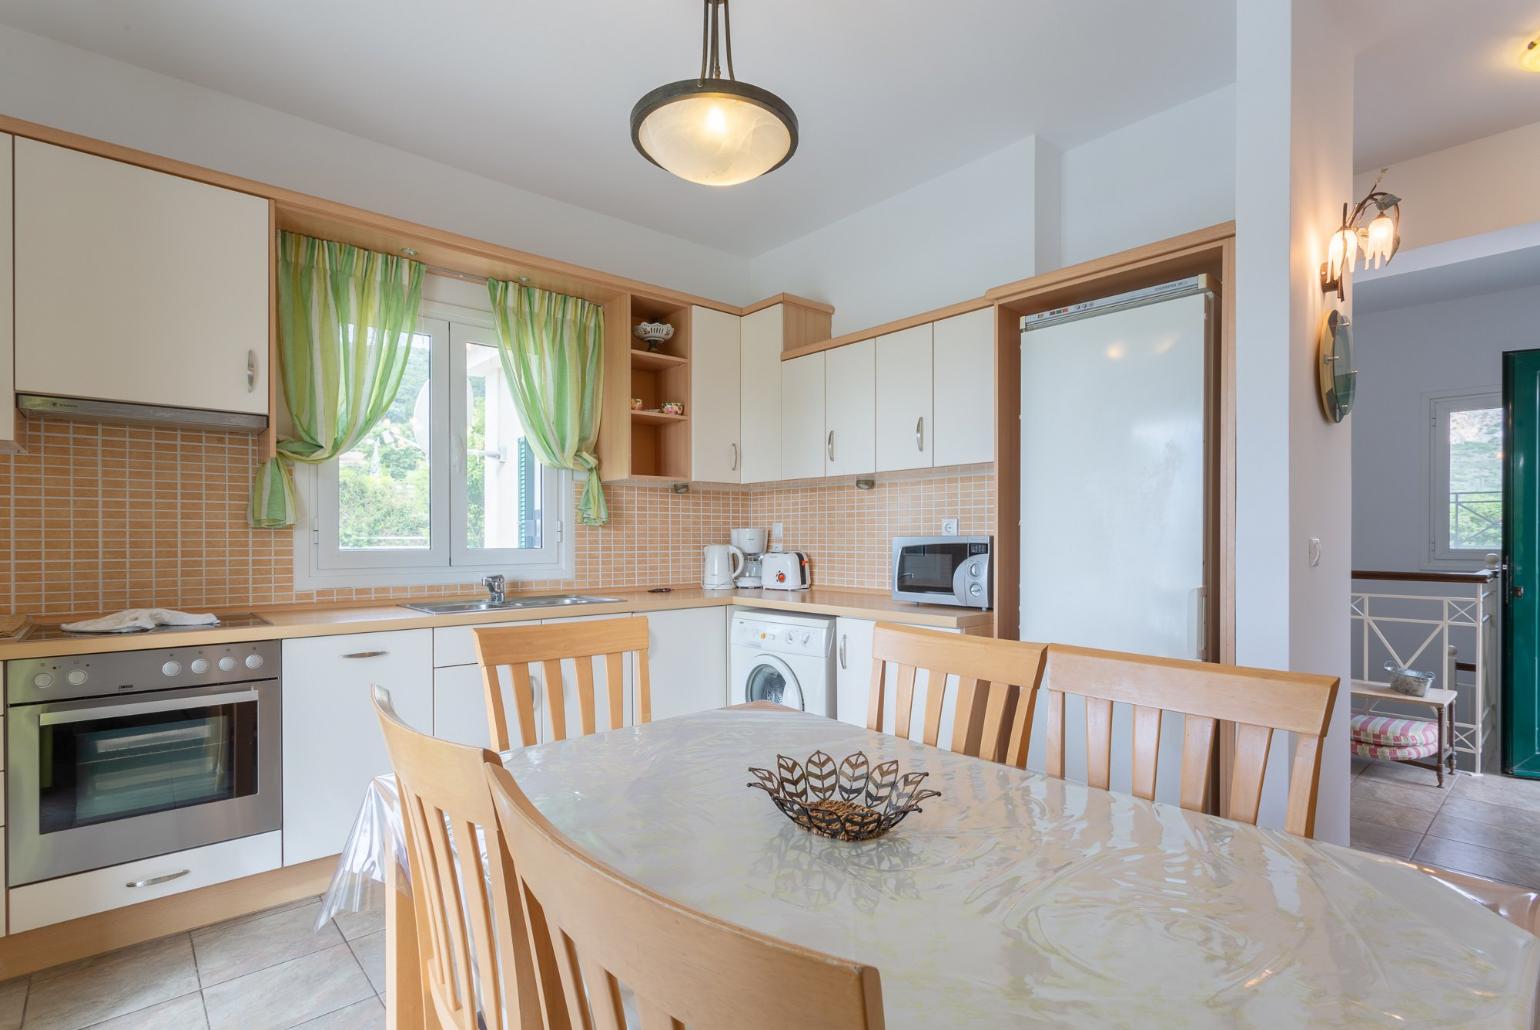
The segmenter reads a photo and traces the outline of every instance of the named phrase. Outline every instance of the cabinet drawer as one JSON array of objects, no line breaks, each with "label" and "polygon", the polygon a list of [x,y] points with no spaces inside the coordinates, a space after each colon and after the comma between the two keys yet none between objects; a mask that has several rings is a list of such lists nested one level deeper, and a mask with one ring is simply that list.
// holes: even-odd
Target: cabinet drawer
[{"label": "cabinet drawer", "polygon": [[[13,934],[275,869],[281,865],[281,834],[276,831],[23,886],[9,891],[10,927]],[[170,874],[176,877],[164,882],[130,886]]]},{"label": "cabinet drawer", "polygon": [[483,624],[479,626],[459,626],[433,629],[433,667],[440,668],[478,664],[474,640],[474,630],[496,626],[535,626],[541,623],[537,620],[517,620]]}]

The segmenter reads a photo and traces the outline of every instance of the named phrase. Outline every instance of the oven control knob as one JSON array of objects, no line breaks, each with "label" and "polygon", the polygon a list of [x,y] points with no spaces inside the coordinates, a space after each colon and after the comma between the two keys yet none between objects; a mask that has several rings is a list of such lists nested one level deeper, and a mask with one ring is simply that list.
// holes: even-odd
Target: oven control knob
[{"label": "oven control knob", "polygon": [[190,670],[196,674],[203,674],[209,671],[210,665],[207,659],[201,658],[196,658],[190,664]]},{"label": "oven control knob", "polygon": [[52,687],[54,683],[54,677],[51,673],[43,672],[35,675],[32,681],[34,687],[40,689],[47,689]]},{"label": "oven control knob", "polygon": [[175,661],[167,661],[162,665],[161,670],[164,676],[169,677],[177,676],[182,670],[180,663]]},{"label": "oven control knob", "polygon": [[981,585],[977,583],[975,583],[970,586],[969,592],[971,596],[977,597],[982,595],[983,589]]},{"label": "oven control knob", "polygon": [[237,660],[229,655],[218,659],[218,666],[220,670],[226,672],[233,671],[237,666]]},{"label": "oven control knob", "polygon": [[82,669],[74,669],[67,673],[66,678],[69,685],[74,686],[79,686],[85,683],[88,677],[86,671]]},{"label": "oven control knob", "polygon": [[969,575],[973,577],[978,577],[981,572],[981,563],[975,561],[969,565]]},{"label": "oven control knob", "polygon": [[258,669],[264,664],[263,658],[257,654],[250,654],[245,659],[245,666],[249,669],[253,670]]}]

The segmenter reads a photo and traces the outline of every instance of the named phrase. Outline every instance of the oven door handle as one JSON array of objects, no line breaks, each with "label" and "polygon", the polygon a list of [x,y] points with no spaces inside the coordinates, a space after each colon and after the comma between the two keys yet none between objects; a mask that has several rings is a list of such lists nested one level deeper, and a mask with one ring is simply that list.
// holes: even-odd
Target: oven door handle
[{"label": "oven door handle", "polygon": [[70,710],[39,713],[38,721],[40,726],[58,725],[89,721],[107,717],[118,717],[191,708],[199,708],[214,704],[231,704],[259,701],[260,695],[255,689],[217,694],[197,695],[125,704],[118,704]]}]

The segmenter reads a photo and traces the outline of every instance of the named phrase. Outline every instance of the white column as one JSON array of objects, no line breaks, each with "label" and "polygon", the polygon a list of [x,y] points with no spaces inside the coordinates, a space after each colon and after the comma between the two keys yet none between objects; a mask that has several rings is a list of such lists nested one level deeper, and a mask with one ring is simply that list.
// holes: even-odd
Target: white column
[{"label": "white column", "polygon": [[[1349,801],[1348,704],[1351,492],[1351,419],[1338,426],[1325,421],[1316,392],[1315,337],[1322,316],[1336,297],[1320,291],[1317,269],[1352,186],[1353,52],[1326,0],[1249,0],[1237,6],[1236,181],[1237,255],[1237,658],[1240,663],[1341,676],[1343,683],[1323,759],[1317,834],[1322,839],[1347,842]],[[1287,749],[1275,748],[1263,805],[1263,822],[1280,825],[1286,789]],[[1319,565],[1310,565],[1310,540],[1321,542]]]}]

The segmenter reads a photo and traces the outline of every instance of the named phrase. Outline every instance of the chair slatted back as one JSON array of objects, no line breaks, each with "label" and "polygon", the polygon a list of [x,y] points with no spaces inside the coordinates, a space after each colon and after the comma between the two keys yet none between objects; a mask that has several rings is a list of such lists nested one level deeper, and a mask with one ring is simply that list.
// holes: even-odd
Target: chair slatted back
[{"label": "chair slatted back", "polygon": [[[501,768],[495,752],[433,738],[402,723],[391,708],[387,692],[376,686],[373,701],[397,780],[411,878],[421,980],[440,1025],[455,1030],[477,1030],[478,1012],[518,1014],[524,1025],[538,1025],[540,1014],[537,979],[508,849],[503,845],[484,767]],[[485,857],[478,843],[478,831],[486,837]],[[488,1016],[485,1024],[496,1027],[502,1017]]]},{"label": "chair slatted back", "polygon": [[473,632],[482,673],[491,739],[496,750],[505,751],[514,746],[514,734],[509,723],[499,671],[504,666],[510,670],[520,746],[536,744],[535,693],[531,668],[539,666],[545,687],[544,696],[555,740],[567,740],[567,716],[561,664],[567,658],[574,662],[581,735],[597,732],[597,693],[594,675],[594,658],[604,659],[609,730],[624,725],[624,672],[626,655],[634,655],[637,686],[636,723],[650,722],[651,712],[648,652],[649,629],[646,617],[634,617],[540,625],[516,625],[478,628]]},{"label": "chair slatted back", "polygon": [[1191,811],[1206,811],[1215,743],[1220,721],[1236,724],[1228,802],[1222,814],[1234,820],[1256,824],[1269,752],[1277,731],[1294,733],[1295,743],[1285,826],[1291,833],[1313,836],[1322,752],[1321,739],[1327,730],[1339,685],[1338,678],[1144,656],[1053,644],[1048,646],[1041,680],[1047,719],[1046,771],[1063,779],[1065,766],[1065,695],[1082,696],[1085,703],[1087,774],[1089,786],[1107,788],[1110,777],[1113,704],[1132,706],[1132,792],[1145,799],[1154,799],[1163,712],[1180,713],[1184,718],[1180,784],[1180,806]]},{"label": "chair slatted back", "polygon": [[513,854],[524,910],[543,914],[540,924],[530,924],[531,940],[544,941],[555,958],[555,977],[543,971],[538,982],[545,1005],[562,1002],[573,1026],[604,1029],[628,1026],[620,986],[632,991],[643,1030],[730,1026],[742,1030],[778,1030],[783,1027],[881,1028],[884,1023],[878,970],[780,941],[691,910],[653,892],[579,850],[538,812],[504,768],[488,765],[486,772],[504,835]]},{"label": "chair slatted back", "polygon": [[873,637],[873,669],[866,728],[881,732],[885,718],[887,665],[895,665],[894,696],[895,732],[908,738],[912,721],[918,671],[928,672],[924,703],[922,741],[937,746],[947,698],[948,676],[956,675],[951,751],[1024,768],[1044,648],[1040,645],[981,637],[953,635],[889,624],[878,624]]}]

